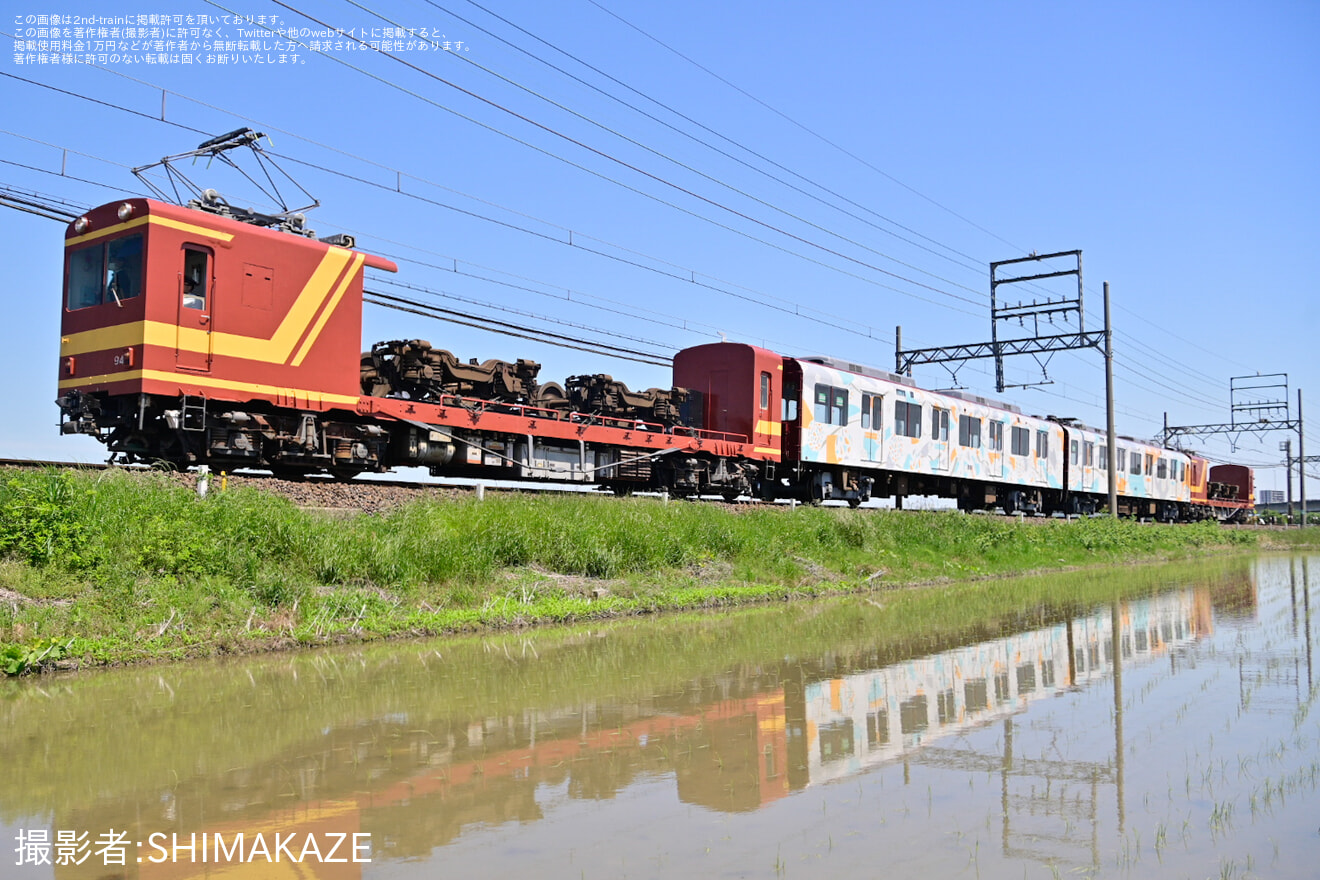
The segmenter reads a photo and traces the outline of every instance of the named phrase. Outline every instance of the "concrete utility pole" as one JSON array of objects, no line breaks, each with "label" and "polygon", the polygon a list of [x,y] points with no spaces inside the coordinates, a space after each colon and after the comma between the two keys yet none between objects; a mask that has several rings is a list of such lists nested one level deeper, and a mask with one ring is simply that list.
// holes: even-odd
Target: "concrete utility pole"
[{"label": "concrete utility pole", "polygon": [[1281,450],[1285,452],[1286,474],[1287,504],[1287,524],[1292,524],[1294,512],[1293,499],[1293,483],[1292,476],[1293,460],[1291,448],[1292,444],[1290,439],[1281,442],[1280,446]]},{"label": "concrete utility pole", "polygon": [[1302,412],[1302,391],[1298,388],[1298,417],[1297,421],[1298,441],[1298,467],[1299,485],[1302,514],[1300,527],[1305,528],[1307,524],[1307,505],[1304,436]]}]

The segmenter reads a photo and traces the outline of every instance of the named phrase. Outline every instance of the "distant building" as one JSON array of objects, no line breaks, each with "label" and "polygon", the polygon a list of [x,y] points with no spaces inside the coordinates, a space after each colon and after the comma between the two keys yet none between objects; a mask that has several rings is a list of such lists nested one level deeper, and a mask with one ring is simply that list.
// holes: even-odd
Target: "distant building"
[{"label": "distant building", "polygon": [[1257,503],[1261,505],[1276,504],[1280,504],[1284,503],[1286,499],[1286,495],[1283,490],[1263,489],[1257,489]]}]

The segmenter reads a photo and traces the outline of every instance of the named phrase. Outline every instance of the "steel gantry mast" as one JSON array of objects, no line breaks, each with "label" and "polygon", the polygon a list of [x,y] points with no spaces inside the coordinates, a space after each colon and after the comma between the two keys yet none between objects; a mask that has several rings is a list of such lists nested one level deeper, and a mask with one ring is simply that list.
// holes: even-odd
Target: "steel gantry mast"
[{"label": "steel gantry mast", "polygon": [[[896,328],[895,359],[897,373],[910,375],[915,364],[953,364],[975,359],[995,358],[996,391],[1002,393],[1006,388],[1050,384],[1047,368],[1049,359],[1040,357],[1061,351],[1092,348],[1101,350],[1105,360],[1108,497],[1110,516],[1118,517],[1114,410],[1113,348],[1109,282],[1104,282],[1104,329],[1097,332],[1086,332],[1083,295],[1082,250],[1071,250],[1042,255],[1038,254],[991,263],[991,342],[903,351],[901,327]],[[1000,305],[1000,286],[1014,284],[1028,284],[1038,287],[1042,281],[1076,276],[1076,293],[1045,294],[1013,305]],[[1041,367],[1043,381],[1010,386],[1004,381],[1003,357],[1024,354],[1031,355]],[[1072,313],[1076,313],[1077,331],[1063,334],[1041,334],[1042,322],[1053,325],[1056,319],[1067,320]],[[1000,324],[1014,320],[1024,329],[1030,324],[1032,335],[1001,338]],[[1031,274],[1003,276],[1003,269],[1026,263],[1043,264],[1040,271]],[[1067,268],[1052,268],[1062,262]]]}]

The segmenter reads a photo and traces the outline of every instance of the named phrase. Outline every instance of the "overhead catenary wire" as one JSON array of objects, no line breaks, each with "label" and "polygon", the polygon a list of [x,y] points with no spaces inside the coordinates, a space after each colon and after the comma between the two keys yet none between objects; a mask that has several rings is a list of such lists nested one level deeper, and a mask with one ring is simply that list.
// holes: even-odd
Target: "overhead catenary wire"
[{"label": "overhead catenary wire", "polygon": [[[372,48],[369,43],[356,40],[363,47],[529,125],[539,131],[578,147],[597,157],[618,165],[654,182],[769,231],[855,265],[939,295],[979,305],[980,301],[974,301],[907,277],[804,237],[701,194],[582,141],[388,52]],[[887,285],[824,261],[790,249],[653,194],[583,165],[454,109],[382,77],[309,47],[328,59],[480,127],[646,198],[739,236],[869,284],[876,284],[904,296],[932,303],[929,298]],[[280,0],[269,1],[327,29],[335,26]],[[239,14],[214,0],[205,0],[209,4],[232,14]],[[252,21],[257,28],[265,26]]]}]

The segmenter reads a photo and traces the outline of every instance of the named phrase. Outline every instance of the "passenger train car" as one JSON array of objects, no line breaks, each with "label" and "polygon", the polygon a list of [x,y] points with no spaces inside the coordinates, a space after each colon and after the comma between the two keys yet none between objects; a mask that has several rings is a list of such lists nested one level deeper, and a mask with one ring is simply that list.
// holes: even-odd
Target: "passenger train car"
[{"label": "passenger train car", "polygon": [[[221,203],[194,202],[184,208],[144,198],[96,207],[70,224],[67,232],[59,373],[61,432],[95,435],[122,462],[163,460],[179,467],[262,468],[291,476],[325,472],[342,478],[404,466],[425,466],[435,475],[591,483],[623,494],[636,490],[860,504],[876,496],[936,495],[956,500],[959,508],[1031,513],[1090,513],[1103,508],[1107,490],[1105,434],[1065,420],[1025,415],[1014,406],[961,393],[921,390],[909,378],[827,357],[794,358],[754,346],[725,342],[688,348],[674,356],[673,387],[636,392],[605,374],[571,376],[564,384],[539,382],[539,365],[527,360],[466,362],[421,340],[382,341],[361,352],[363,270],[397,271],[391,261],[357,251],[345,235],[319,241],[299,228],[248,223]],[[1251,472],[1127,438],[1118,438],[1118,487],[1122,514],[1168,520],[1241,517],[1251,506]]]}]

